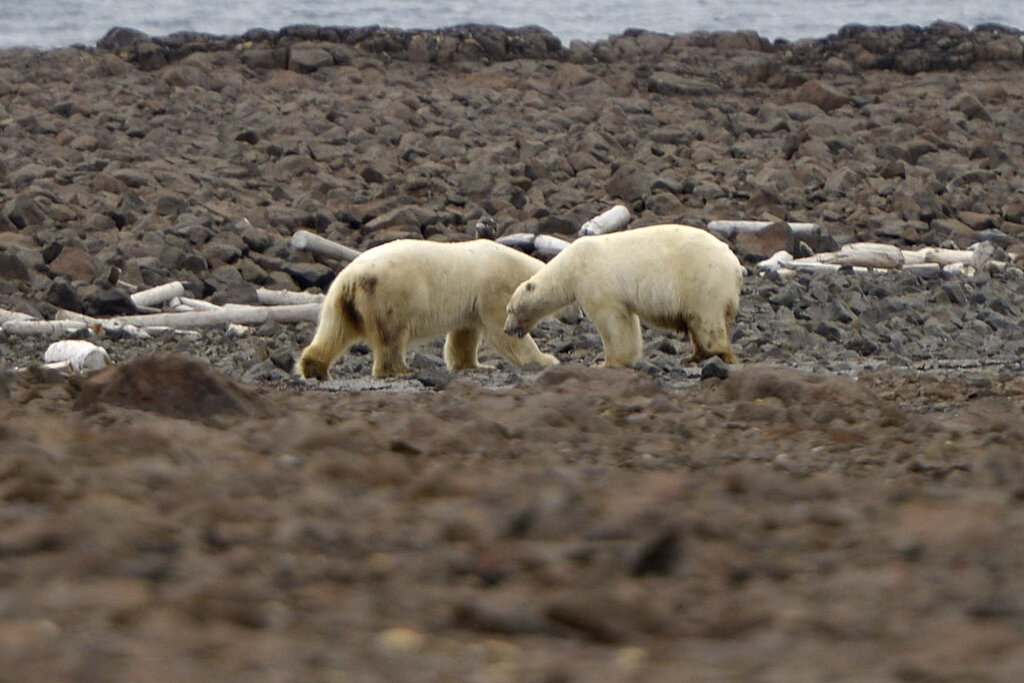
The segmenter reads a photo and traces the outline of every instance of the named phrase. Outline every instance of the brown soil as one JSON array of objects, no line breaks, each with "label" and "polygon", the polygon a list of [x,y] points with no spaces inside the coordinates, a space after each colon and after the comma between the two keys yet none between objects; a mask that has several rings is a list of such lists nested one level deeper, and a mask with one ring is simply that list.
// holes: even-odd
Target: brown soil
[{"label": "brown soil", "polygon": [[[564,364],[510,388],[485,387],[486,372],[456,377],[440,392],[332,392],[242,388],[200,363],[143,357],[81,382],[39,372],[8,379],[0,404],[2,465],[0,679],[14,681],[781,681],[1014,680],[1024,663],[1020,528],[1024,525],[1021,384],[1015,373],[864,373],[858,381],[754,364],[680,390],[663,390],[647,374]],[[212,396],[229,397],[197,417],[182,406]]]}]

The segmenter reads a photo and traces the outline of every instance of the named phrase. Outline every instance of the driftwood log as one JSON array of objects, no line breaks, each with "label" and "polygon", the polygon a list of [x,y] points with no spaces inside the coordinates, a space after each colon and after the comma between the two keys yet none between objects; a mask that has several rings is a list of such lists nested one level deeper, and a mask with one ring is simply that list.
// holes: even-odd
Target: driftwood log
[{"label": "driftwood log", "polygon": [[260,304],[267,305],[291,305],[300,304],[319,303],[323,301],[325,295],[317,293],[298,292],[279,290],[272,290],[265,288],[257,288],[257,298]]},{"label": "driftwood log", "polygon": [[598,235],[617,231],[627,226],[631,218],[631,214],[628,208],[623,205],[616,205],[597,216],[583,223],[578,232],[579,236]]},{"label": "driftwood log", "polygon": [[271,321],[290,323],[318,320],[320,306],[319,302],[278,306],[266,306],[227,304],[212,310],[204,310],[119,316],[114,318],[102,319],[104,323],[113,322],[122,325],[130,325],[145,329],[149,327],[169,327],[177,329],[191,329],[233,323],[251,325],[256,325]]},{"label": "driftwood log", "polygon": [[0,327],[10,321],[23,320],[33,320],[32,316],[24,313],[0,309]]},{"label": "driftwood log", "polygon": [[294,249],[313,252],[342,261],[348,262],[353,260],[359,256],[361,252],[305,230],[300,230],[292,235],[291,245]]},{"label": "driftwood log", "polygon": [[69,369],[75,372],[88,372],[97,371],[109,365],[110,359],[105,349],[89,341],[76,339],[58,341],[49,345],[44,354],[44,364],[53,369]]},{"label": "driftwood log", "polygon": [[173,281],[147,289],[138,291],[130,295],[132,302],[138,307],[147,307],[159,305],[176,297],[184,296],[185,292],[184,282],[179,281]]},{"label": "driftwood log", "polygon": [[3,323],[2,328],[5,334],[16,335],[36,335],[63,336],[79,332],[89,327],[87,322],[76,320],[41,320],[29,318],[30,319],[13,319]]},{"label": "driftwood log", "polygon": [[[738,220],[715,220],[708,223],[707,230],[728,241],[732,241],[739,232],[757,232],[773,224],[768,221]],[[823,233],[822,225],[816,223],[802,222],[787,222],[795,240],[801,240],[813,245]]]},{"label": "driftwood log", "polygon": [[846,244],[837,251],[820,253],[795,259],[789,252],[780,251],[757,264],[757,270],[764,272],[775,272],[787,277],[798,271],[811,272],[834,271],[847,267],[858,273],[871,270],[884,271],[905,270],[924,274],[942,272],[972,276],[979,268],[992,272],[1003,272],[1017,257],[1013,254],[1006,254],[1006,260],[994,258],[998,254],[990,243],[978,243],[967,249],[928,247],[912,250],[901,249],[895,245],[867,242]]}]

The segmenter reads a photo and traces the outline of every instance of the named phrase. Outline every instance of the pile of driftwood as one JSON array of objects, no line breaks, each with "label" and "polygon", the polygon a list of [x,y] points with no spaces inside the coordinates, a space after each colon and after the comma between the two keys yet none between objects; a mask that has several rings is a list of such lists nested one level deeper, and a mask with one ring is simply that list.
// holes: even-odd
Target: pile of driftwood
[{"label": "pile of driftwood", "polygon": [[[124,336],[149,337],[167,334],[196,334],[195,329],[222,325],[238,334],[244,334],[245,326],[274,321],[289,323],[317,320],[323,294],[257,289],[259,305],[217,304],[187,296],[184,283],[177,281],[142,290],[123,282],[139,313],[102,319],[60,309],[52,320],[43,320],[18,312],[0,309],[0,331],[7,335],[46,335],[54,337],[86,337],[101,333],[114,337]],[[800,271],[877,270],[908,270],[918,272],[947,272],[971,275],[979,269],[995,272],[1004,270],[1016,260],[986,241],[967,249],[927,248],[908,250],[881,243],[852,243],[833,251],[814,253],[809,245],[826,244],[821,226],[811,223],[789,223],[784,225],[791,243],[798,244],[805,255],[797,257],[784,250],[757,264],[757,271],[788,277]],[[498,235],[495,222],[485,216],[475,226],[477,237],[492,239],[547,261],[571,243],[558,237],[525,233]],[[291,245],[296,250],[311,252],[346,263],[356,258],[361,252],[302,229],[292,236]],[[95,350],[81,344],[52,345],[46,359],[56,366],[91,369],[104,361]],[[602,234],[624,229],[632,218],[628,209],[620,204],[582,224],[579,236]],[[712,221],[707,229],[727,241],[735,243],[738,234],[778,229],[779,224],[755,221]]]},{"label": "pile of driftwood", "polygon": [[79,337],[56,342],[50,345],[44,355],[44,366],[59,370],[68,369],[78,372],[99,370],[110,362],[105,349],[80,338],[102,335],[117,339],[124,336],[148,338],[170,334],[197,335],[196,328],[225,325],[230,333],[245,334],[245,325],[257,325],[271,320],[285,323],[317,320],[323,295],[307,293],[262,289],[256,290],[260,305],[226,304],[222,306],[186,296],[185,285],[178,280],[150,288],[136,291],[130,295],[139,313],[130,315],[98,318],[67,310],[58,310],[53,320],[41,320],[22,313],[0,309],[0,330],[6,335],[43,335],[53,337]]},{"label": "pile of driftwood", "polygon": [[137,291],[130,295],[140,313],[106,318],[98,318],[67,310],[58,310],[53,320],[41,320],[25,314],[0,309],[0,328],[6,335],[42,335],[63,336],[104,332],[110,335],[143,337],[225,324],[254,325],[272,320],[283,322],[316,321],[323,295],[262,289],[256,291],[261,305],[226,304],[219,305],[186,296],[184,284],[178,280],[150,288]]},{"label": "pile of driftwood", "polygon": [[[770,257],[756,264],[757,272],[773,273],[784,278],[792,277],[798,272],[834,272],[846,269],[855,272],[880,271],[908,271],[924,274],[944,273],[971,276],[980,270],[992,273],[1003,272],[1018,260],[1015,254],[1005,252],[992,241],[979,242],[966,249],[939,247],[924,247],[916,249],[903,249],[894,245],[872,242],[855,242],[838,247],[823,231],[820,225],[812,223],[781,223],[799,257],[784,249],[778,250]],[[779,224],[763,221],[714,221],[708,224],[708,230],[734,244],[741,240],[741,236],[756,237],[761,233],[777,236]],[[822,250],[811,247],[827,244],[833,248]]]},{"label": "pile of driftwood", "polygon": [[927,247],[911,250],[883,243],[862,242],[843,245],[838,251],[819,253],[797,258],[785,251],[780,251],[756,265],[759,271],[777,273],[783,277],[791,277],[799,271],[810,272],[830,272],[848,268],[855,272],[903,270],[924,274],[949,273],[970,276],[981,270],[991,273],[1002,273],[1017,260],[1015,254],[1004,254],[992,242],[979,242],[966,249]]}]

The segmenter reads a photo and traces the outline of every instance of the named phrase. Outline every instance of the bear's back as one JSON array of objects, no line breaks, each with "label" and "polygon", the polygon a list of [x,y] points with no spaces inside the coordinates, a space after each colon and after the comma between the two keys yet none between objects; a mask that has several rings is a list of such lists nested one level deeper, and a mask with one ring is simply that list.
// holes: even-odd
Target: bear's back
[{"label": "bear's back", "polygon": [[574,241],[566,251],[583,260],[627,260],[636,264],[647,264],[654,267],[673,257],[709,259],[739,266],[739,261],[728,245],[711,233],[701,228],[679,224],[658,224],[612,233],[582,237]]},{"label": "bear's back", "polygon": [[348,266],[347,270],[366,272],[382,272],[413,269],[424,274],[449,275],[461,273],[468,277],[484,276],[491,272],[496,278],[505,272],[533,274],[543,266],[543,262],[520,251],[490,240],[482,239],[459,242],[436,242],[412,239],[399,239],[378,246],[364,252]]}]

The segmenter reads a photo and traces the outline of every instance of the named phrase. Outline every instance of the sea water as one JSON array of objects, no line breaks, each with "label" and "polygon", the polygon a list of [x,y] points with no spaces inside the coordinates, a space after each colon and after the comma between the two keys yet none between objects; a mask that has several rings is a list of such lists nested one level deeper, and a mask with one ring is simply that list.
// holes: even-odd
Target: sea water
[{"label": "sea water", "polygon": [[939,20],[957,23],[970,28],[989,22],[1024,29],[1024,0],[904,0],[898,3],[891,0],[566,0],[526,3],[521,0],[265,0],[238,2],[211,2],[204,0],[135,1],[131,0],[0,0],[0,48],[19,46],[49,48],[80,44],[92,46],[114,25],[137,29],[157,37],[183,30],[233,36],[252,28],[278,29],[299,23],[332,26],[382,26],[407,29],[432,29],[470,23],[517,27],[531,25],[547,28],[567,46],[572,40],[594,41],[635,28],[671,34],[701,30],[755,30],[766,39],[822,38],[848,24],[881,25],[913,24],[924,26]]}]

